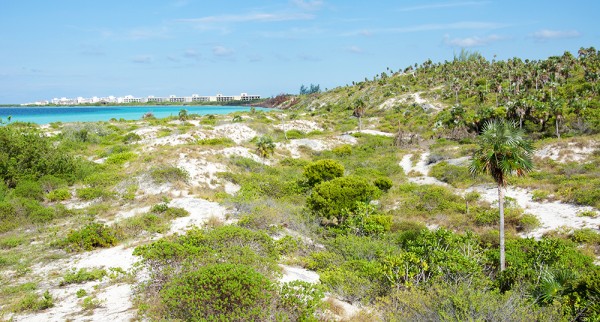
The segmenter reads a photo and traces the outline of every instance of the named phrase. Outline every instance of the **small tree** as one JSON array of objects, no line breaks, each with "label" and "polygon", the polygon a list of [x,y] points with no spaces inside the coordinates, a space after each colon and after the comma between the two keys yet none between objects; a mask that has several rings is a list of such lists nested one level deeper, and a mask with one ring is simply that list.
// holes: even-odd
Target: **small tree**
[{"label": "small tree", "polygon": [[188,118],[188,114],[187,110],[183,109],[181,109],[178,114],[178,117],[180,121],[186,121]]},{"label": "small tree", "polygon": [[357,99],[355,102],[355,107],[352,115],[358,118],[359,128],[359,132],[362,131],[362,117],[364,116],[366,109],[366,105],[365,101],[361,99]]},{"label": "small tree", "polygon": [[533,146],[529,141],[525,139],[522,131],[516,127],[516,124],[507,122],[503,120],[493,120],[484,124],[483,130],[478,140],[479,147],[474,153],[472,162],[470,168],[471,174],[485,173],[492,176],[497,185],[499,200],[498,200],[500,219],[500,269],[502,272],[505,268],[504,212],[504,191],[507,176],[513,173],[520,176],[533,169],[532,155],[533,153]]},{"label": "small tree", "polygon": [[257,153],[263,158],[267,158],[273,154],[275,148],[275,144],[273,142],[272,138],[268,136],[263,136],[258,139],[257,143]]},{"label": "small tree", "polygon": [[345,170],[343,166],[335,160],[329,159],[323,159],[309,164],[304,167],[304,176],[307,180],[308,186],[314,186],[324,181],[328,181],[343,176]]}]

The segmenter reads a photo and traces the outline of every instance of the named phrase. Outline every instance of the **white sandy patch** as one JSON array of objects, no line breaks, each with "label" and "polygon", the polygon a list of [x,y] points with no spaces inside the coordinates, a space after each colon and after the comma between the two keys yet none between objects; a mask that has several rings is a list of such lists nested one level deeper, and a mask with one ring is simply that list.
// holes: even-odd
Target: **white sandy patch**
[{"label": "white sandy patch", "polygon": [[146,206],[144,207],[135,208],[125,211],[121,211],[117,213],[115,217],[115,221],[117,221],[128,218],[147,213],[150,211],[151,207],[150,206]]},{"label": "white sandy patch", "polygon": [[181,233],[185,231],[190,227],[199,226],[206,222],[209,218],[214,217],[218,218],[224,221],[226,220],[227,209],[222,206],[218,203],[196,198],[187,197],[174,199],[169,203],[169,207],[175,207],[182,208],[188,211],[191,215],[184,217],[176,218],[171,223],[171,233]]},{"label": "white sandy patch", "polygon": [[292,158],[300,158],[302,154],[299,149],[303,146],[308,148],[314,151],[320,151],[329,150],[337,146],[344,144],[348,144],[352,140],[349,140],[345,137],[332,137],[334,138],[322,139],[310,139],[306,138],[300,139],[295,139],[282,143],[276,143],[276,147],[279,149],[286,149],[290,151]]},{"label": "white sandy patch", "polygon": [[147,146],[153,148],[159,146],[169,145],[172,146],[192,143],[196,141],[196,137],[188,133],[183,134],[175,134],[163,137],[157,138],[153,138],[141,140],[139,143]]},{"label": "white sandy patch", "polygon": [[419,175],[415,177],[408,177],[408,181],[419,184],[433,184],[447,187],[451,186],[433,177],[428,176],[429,171],[432,165],[427,165],[427,160],[429,156],[429,151],[421,154],[420,158],[416,165],[413,166],[411,159],[413,155],[412,154],[408,154],[404,156],[399,164],[404,170],[407,175],[412,171]]},{"label": "white sandy patch", "polygon": [[246,147],[236,146],[238,147],[230,147],[219,150],[212,150],[204,151],[200,154],[221,155],[228,157],[236,156],[241,157],[248,158],[260,163],[266,164],[270,164],[269,160],[265,160],[257,155],[253,153]]},{"label": "white sandy patch", "polygon": [[282,264],[279,264],[283,272],[283,276],[278,280],[283,283],[294,281],[298,281],[297,280],[315,284],[319,282],[319,277],[318,273],[299,267],[290,266]]},{"label": "white sandy patch", "polygon": [[231,195],[235,195],[241,188],[242,187],[238,185],[228,181],[227,180],[224,184],[224,191],[229,194]]},{"label": "white sandy patch", "polygon": [[132,131],[132,133],[139,135],[142,139],[147,139],[156,138],[161,127],[157,126],[144,126],[142,127]]},{"label": "white sandy patch", "polygon": [[346,133],[348,134],[359,133],[373,135],[377,135],[389,137],[394,137],[395,135],[394,133],[382,132],[382,131],[367,129],[359,131],[350,131]]},{"label": "white sandy patch", "polygon": [[117,285],[112,285],[100,291],[96,296],[97,299],[101,301],[101,306],[93,310],[93,321],[104,321],[108,322],[113,321],[130,321],[135,319],[136,313],[132,307],[131,298],[134,296],[132,286],[128,284],[121,284]]},{"label": "white sandy patch", "polygon": [[[539,238],[545,233],[560,227],[577,228],[590,228],[598,230],[600,226],[600,217],[594,218],[577,216],[579,212],[593,210],[594,208],[586,206],[580,206],[563,203],[559,201],[545,202],[532,201],[532,193],[526,190],[527,189],[507,187],[505,196],[515,199],[518,205],[527,213],[535,215],[541,222],[542,226],[522,236],[529,237]],[[496,187],[489,187],[477,186],[466,191],[477,191],[483,200],[490,202],[493,206],[497,207],[498,199],[498,192]]]},{"label": "white sandy patch", "polygon": [[540,149],[535,152],[535,156],[539,158],[544,159],[548,158],[558,162],[563,163],[573,161],[580,161],[584,160],[597,149],[596,145],[592,144],[588,146],[581,146],[574,142],[569,142],[566,148],[561,148],[556,145],[552,144],[546,146]]},{"label": "white sandy patch", "polygon": [[212,189],[216,188],[219,180],[216,176],[216,173],[228,171],[227,167],[221,164],[213,163],[203,159],[193,158],[187,158],[187,154],[181,153],[177,162],[177,166],[186,170],[190,176],[190,184],[202,183],[208,185]]},{"label": "white sandy patch", "polygon": [[300,131],[304,133],[308,133],[312,131],[323,131],[323,128],[321,127],[315,122],[307,120],[294,120],[290,121],[287,121],[283,124],[274,125],[274,127],[284,131],[295,130]]},{"label": "white sandy patch", "polygon": [[246,125],[242,124],[237,124],[226,124],[217,126],[214,128],[212,137],[226,137],[232,140],[238,144],[248,141],[257,136],[257,132],[250,128]]}]

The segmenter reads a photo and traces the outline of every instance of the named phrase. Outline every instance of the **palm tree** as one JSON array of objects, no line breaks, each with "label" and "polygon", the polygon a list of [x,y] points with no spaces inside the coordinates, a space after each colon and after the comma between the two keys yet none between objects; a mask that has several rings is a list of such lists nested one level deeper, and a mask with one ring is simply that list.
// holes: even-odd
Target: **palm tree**
[{"label": "palm tree", "polygon": [[362,99],[357,99],[355,102],[355,108],[352,115],[358,118],[359,132],[363,131],[362,130],[362,118],[364,115],[366,111],[366,104],[364,100]]},{"label": "palm tree", "polygon": [[504,188],[506,185],[507,176],[514,173],[520,177],[533,168],[532,156],[533,152],[533,145],[524,136],[523,132],[517,128],[515,123],[502,120],[492,120],[484,124],[482,132],[478,140],[479,146],[475,152],[473,158],[470,168],[470,172],[474,175],[481,173],[486,173],[492,176],[497,185],[499,198],[498,202],[499,206],[500,222],[500,269],[502,272],[505,268],[504,214]]}]

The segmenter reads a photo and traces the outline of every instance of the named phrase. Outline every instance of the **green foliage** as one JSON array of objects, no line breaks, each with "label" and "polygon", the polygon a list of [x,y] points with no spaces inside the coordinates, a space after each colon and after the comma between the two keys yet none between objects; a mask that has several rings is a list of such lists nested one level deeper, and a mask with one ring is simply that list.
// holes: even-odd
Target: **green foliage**
[{"label": "green foliage", "polygon": [[318,184],[325,181],[329,181],[336,178],[343,176],[345,171],[343,165],[334,160],[328,159],[323,159],[311,163],[305,166],[303,175],[306,179],[309,186],[313,187]]},{"label": "green foliage", "polygon": [[36,129],[29,127],[18,127],[10,125],[0,127],[0,178],[10,187],[14,187],[22,178],[35,179],[48,175],[53,175],[59,177],[70,177],[76,174],[78,163],[71,155],[60,149],[53,146],[49,138],[45,137]]},{"label": "green foliage", "polygon": [[13,191],[16,196],[35,200],[42,201],[44,193],[41,184],[37,181],[24,180],[19,182],[16,186]]},{"label": "green foliage", "polygon": [[332,152],[339,157],[346,157],[351,155],[352,153],[352,146],[346,144],[344,145],[336,146],[336,147],[332,149]]},{"label": "green foliage", "polygon": [[141,136],[136,133],[130,132],[123,136],[122,141],[123,143],[128,144],[129,144],[140,141],[142,139]]},{"label": "green foliage", "polygon": [[200,139],[195,142],[199,145],[214,146],[226,146],[224,147],[230,146],[234,146],[235,142],[229,138],[225,137],[219,137],[217,138],[212,138]]},{"label": "green foliage", "polygon": [[474,181],[467,167],[461,166],[452,165],[446,162],[447,161],[442,161],[432,166],[429,175],[443,182],[445,182],[453,186],[458,187],[464,188],[472,185]]},{"label": "green foliage", "polygon": [[332,180],[323,182],[315,186],[313,191],[307,200],[307,206],[313,213],[331,220],[335,219],[339,222],[343,222],[343,216],[348,212],[355,211],[357,206],[356,201],[368,203],[379,195],[379,191],[365,179],[355,176],[349,176],[332,179]]},{"label": "green foliage", "polygon": [[29,293],[19,300],[13,308],[13,312],[37,311],[41,311],[54,306],[54,299],[47,289],[41,296],[35,293]]},{"label": "green foliage", "polygon": [[77,298],[81,298],[82,297],[87,296],[87,291],[84,289],[79,289],[76,293]]},{"label": "green foliage", "polygon": [[137,154],[133,152],[122,152],[120,153],[114,153],[107,157],[106,162],[108,164],[116,164],[120,165],[133,160],[137,157]]},{"label": "green foliage", "polygon": [[96,268],[89,270],[85,268],[78,269],[80,270],[73,269],[69,271],[63,276],[63,280],[60,282],[60,286],[72,284],[77,284],[84,283],[89,281],[93,281],[100,280],[106,276],[107,274],[106,270]]},{"label": "green foliage", "polygon": [[89,187],[85,188],[80,188],[76,190],[77,197],[86,200],[94,200],[99,198],[105,200],[107,200],[115,196],[115,193],[103,187]]},{"label": "green foliage", "polygon": [[70,231],[67,235],[67,237],[57,242],[56,245],[68,251],[89,251],[95,248],[111,247],[116,245],[118,241],[116,237],[116,233],[114,229],[101,223],[91,223],[76,231]]},{"label": "green foliage", "polygon": [[160,292],[161,299],[167,310],[166,318],[172,319],[221,321],[226,320],[265,320],[271,315],[270,304],[274,295],[275,287],[267,278],[250,267],[242,265],[222,264],[215,264],[202,267],[195,271],[183,274],[170,281]]},{"label": "green foliage", "polygon": [[167,183],[173,183],[179,181],[186,182],[189,178],[189,173],[185,170],[178,167],[170,166],[161,166],[161,167],[150,169],[150,175],[154,181],[158,184]]},{"label": "green foliage", "polygon": [[24,236],[20,235],[5,235],[1,237],[0,238],[0,249],[10,249],[15,248],[21,245],[25,244],[26,240]]},{"label": "green foliage", "polygon": [[46,194],[46,198],[50,201],[54,202],[57,201],[62,201],[67,200],[71,198],[71,194],[68,188],[62,188],[54,190],[53,190]]},{"label": "green foliage", "polygon": [[393,185],[393,183],[391,179],[386,177],[380,177],[376,179],[375,180],[373,183],[377,188],[383,192],[387,192]]},{"label": "green foliage", "polygon": [[257,148],[256,150],[258,155],[262,157],[263,158],[267,158],[273,154],[274,153],[275,145],[271,137],[269,136],[261,136],[256,142]]}]

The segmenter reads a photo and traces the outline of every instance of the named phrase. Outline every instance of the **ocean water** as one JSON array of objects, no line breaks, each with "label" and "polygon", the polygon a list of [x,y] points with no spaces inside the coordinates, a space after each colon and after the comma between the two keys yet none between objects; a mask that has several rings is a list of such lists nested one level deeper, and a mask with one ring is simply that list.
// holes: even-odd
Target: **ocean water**
[{"label": "ocean water", "polygon": [[[197,114],[201,115],[214,114],[226,114],[241,111],[249,111],[251,107],[241,106],[119,106],[97,107],[24,107],[17,106],[13,107],[0,107],[0,119],[6,123],[7,117],[11,116],[11,122],[30,122],[40,124],[46,124],[54,122],[83,122],[106,121],[112,119],[139,120],[147,113],[153,113],[154,117],[161,118],[172,116],[177,116],[181,109],[187,110],[188,114]],[[256,108],[256,110],[269,110],[264,108]]]}]

